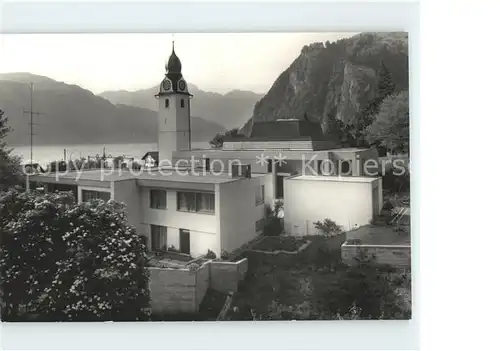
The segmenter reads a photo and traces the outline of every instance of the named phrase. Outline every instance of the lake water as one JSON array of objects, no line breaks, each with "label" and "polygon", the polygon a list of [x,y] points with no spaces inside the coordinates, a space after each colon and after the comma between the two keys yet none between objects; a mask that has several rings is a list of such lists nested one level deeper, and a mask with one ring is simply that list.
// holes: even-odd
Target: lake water
[{"label": "lake water", "polygon": [[[64,160],[65,149],[66,151],[66,160],[73,159],[77,159],[81,157],[87,158],[87,156],[95,157],[97,154],[102,156],[103,152],[114,157],[120,156],[131,157],[139,161],[145,153],[149,151],[157,151],[157,143],[134,143],[132,144],[94,144],[72,145],[45,145],[41,146],[33,145],[33,160],[38,163],[45,164],[55,160]],[[13,149],[12,154],[22,157],[24,162],[30,159],[30,146],[12,146]],[[211,147],[207,142],[192,142],[192,149],[201,149]]]}]

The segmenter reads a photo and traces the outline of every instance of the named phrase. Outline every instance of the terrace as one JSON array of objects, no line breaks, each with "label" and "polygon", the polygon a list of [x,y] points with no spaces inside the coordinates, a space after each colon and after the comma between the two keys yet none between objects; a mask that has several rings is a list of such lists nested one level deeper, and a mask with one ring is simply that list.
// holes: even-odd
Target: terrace
[{"label": "terrace", "polygon": [[189,255],[173,251],[157,251],[159,252],[150,253],[148,257],[148,264],[150,267],[165,268],[182,269],[189,268],[192,263],[197,264],[197,266],[201,266],[201,265],[209,260],[203,256],[201,256],[194,258]]},{"label": "terrace", "polygon": [[383,225],[368,225],[346,233],[347,243],[356,243],[359,245],[411,245],[410,231],[409,228],[404,228],[395,226]]}]

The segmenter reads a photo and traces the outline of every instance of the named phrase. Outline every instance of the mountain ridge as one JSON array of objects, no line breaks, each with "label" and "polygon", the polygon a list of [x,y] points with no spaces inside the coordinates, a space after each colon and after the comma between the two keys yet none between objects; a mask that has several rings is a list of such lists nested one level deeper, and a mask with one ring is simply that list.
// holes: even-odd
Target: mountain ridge
[{"label": "mountain ridge", "polygon": [[[223,94],[215,92],[204,91],[192,83],[188,83],[188,88],[193,97],[191,101],[191,107],[192,115],[201,116],[208,121],[220,124],[226,129],[238,128],[249,119],[252,115],[255,103],[264,95],[249,91],[236,89]],[[130,91],[106,91],[97,95],[115,104],[121,104],[149,109],[156,111],[157,107],[157,102],[155,96],[159,90],[159,84],[149,88]]]},{"label": "mountain ridge", "polygon": [[[120,104],[116,105],[86,89],[76,85],[57,81],[49,77],[20,72],[14,73],[0,74],[0,107],[9,119],[8,124],[13,130],[6,137],[7,143],[12,146],[25,145],[29,144],[30,126],[28,117],[22,110],[29,110],[30,100],[30,92],[29,83],[34,82],[33,107],[35,124],[34,131],[36,143],[40,145],[61,144],[124,143],[148,142],[157,142],[157,112],[148,109]],[[193,115],[192,120],[192,141],[208,141],[217,133],[226,129],[221,125]]]}]

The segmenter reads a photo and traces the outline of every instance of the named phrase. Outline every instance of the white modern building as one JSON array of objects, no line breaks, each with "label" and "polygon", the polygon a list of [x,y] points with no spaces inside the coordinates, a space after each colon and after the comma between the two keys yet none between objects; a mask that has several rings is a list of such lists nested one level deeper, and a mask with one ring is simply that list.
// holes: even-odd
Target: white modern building
[{"label": "white modern building", "polygon": [[139,232],[147,237],[147,247],[153,251],[162,251],[168,248],[174,248],[180,252],[194,257],[205,254],[210,250],[220,256],[224,251],[230,252],[241,246],[261,233],[264,215],[264,186],[266,175],[255,175],[250,177],[226,174],[216,175],[204,174],[203,170],[173,170],[151,171],[137,175],[127,171],[115,172],[106,175],[106,170],[97,170],[59,174],[45,174],[36,176],[36,181],[44,183],[47,191],[72,191],[79,202],[97,198],[105,200],[111,199],[126,204],[128,220]]},{"label": "white modern building", "polygon": [[285,231],[290,234],[299,236],[319,234],[315,228],[314,222],[321,221],[327,218],[332,219],[346,230],[350,230],[370,223],[373,218],[379,214],[382,207],[382,178],[326,176],[299,175],[285,178],[284,195],[286,199],[285,222]]},{"label": "white modern building", "polygon": [[[382,193],[381,178],[370,177],[364,164],[367,160],[378,160],[378,155],[375,149],[341,148],[324,137],[320,125],[306,120],[292,119],[255,123],[249,136],[225,141],[221,149],[191,150],[191,130],[190,101],[192,97],[182,74],[181,62],[173,50],[166,66],[166,73],[156,97],[158,101],[158,150],[154,150],[143,157],[146,164],[156,158],[157,166],[133,172],[121,170],[95,170],[62,174],[47,173],[33,176],[31,180],[44,184],[46,191],[72,190],[79,202],[95,198],[112,199],[126,204],[129,221],[145,236],[149,250],[160,250],[172,247],[192,256],[202,255],[211,250],[218,255],[235,250],[261,233],[266,205],[273,206],[276,199],[284,199],[285,232],[297,235],[313,234],[310,222],[331,218],[347,229],[366,224],[381,210]],[[183,163],[181,167],[172,165]]]}]

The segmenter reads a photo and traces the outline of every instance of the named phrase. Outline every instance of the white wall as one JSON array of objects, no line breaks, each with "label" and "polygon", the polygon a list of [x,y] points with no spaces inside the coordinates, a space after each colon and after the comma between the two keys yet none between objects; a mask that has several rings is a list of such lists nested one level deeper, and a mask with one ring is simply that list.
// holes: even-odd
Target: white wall
[{"label": "white wall", "polygon": [[150,204],[149,193],[152,188],[142,187],[140,190],[140,205],[143,211],[143,217],[142,222],[145,234],[148,238],[148,245],[150,245],[150,224],[158,225],[167,227],[167,246],[173,245],[179,249],[179,229],[186,229],[190,231],[190,250],[192,256],[197,256],[202,254],[206,254],[209,249],[215,252],[219,251],[219,242],[217,233],[216,214],[206,214],[192,213],[177,211],[177,202],[176,191],[171,189],[159,189],[167,191],[167,210],[161,210],[150,208]]},{"label": "white wall", "polygon": [[129,223],[137,229],[138,233],[144,235],[142,225],[142,209],[140,201],[140,190],[135,179],[128,180],[114,181],[111,188],[113,191],[114,196],[113,199],[118,202],[124,203],[126,205],[127,219]]},{"label": "white wall", "polygon": [[265,184],[265,177],[255,177],[257,178],[243,179],[235,182],[225,183],[218,185],[219,193],[219,201],[221,248],[224,251],[230,252],[238,248],[258,236],[255,226],[255,222],[264,217],[264,204],[255,205],[255,192],[258,187]]},{"label": "white wall", "polygon": [[265,176],[261,177],[261,184],[265,186],[264,201],[266,205],[272,206],[274,203],[274,193],[273,188],[275,185],[272,174],[266,174]]},{"label": "white wall", "polygon": [[356,225],[360,226],[368,224],[373,217],[372,194],[372,183],[366,182],[352,182],[313,180],[302,180],[291,178],[284,181],[285,201],[285,232],[295,235],[313,235],[317,233],[314,227],[313,222],[329,218],[347,230],[352,228]]},{"label": "white wall", "polygon": [[[189,150],[189,138],[190,110],[190,101],[189,96],[180,94],[174,94],[163,96],[158,99],[158,144],[160,161],[165,159],[172,160],[172,152],[180,150]],[[169,106],[165,108],[165,100],[169,98]],[[185,105],[181,108],[181,100],[184,100]]]}]

